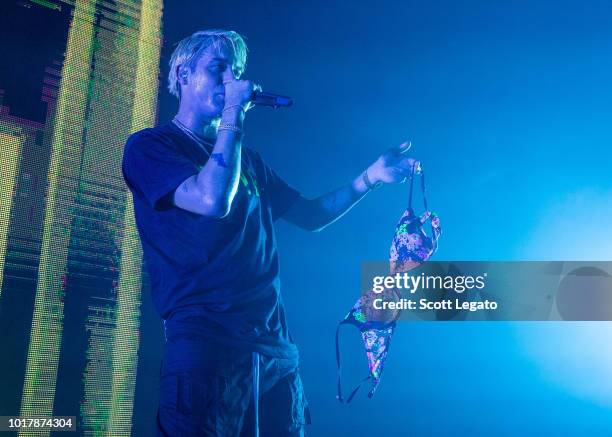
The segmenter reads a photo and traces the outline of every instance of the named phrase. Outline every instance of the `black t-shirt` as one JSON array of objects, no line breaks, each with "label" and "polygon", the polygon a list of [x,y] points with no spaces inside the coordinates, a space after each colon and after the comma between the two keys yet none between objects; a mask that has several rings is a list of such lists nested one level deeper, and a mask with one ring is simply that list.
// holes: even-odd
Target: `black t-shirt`
[{"label": "black t-shirt", "polygon": [[297,349],[289,337],[280,291],[279,264],[273,222],[285,213],[299,197],[299,192],[289,186],[264,162],[259,154],[244,146],[242,150],[242,167],[239,187],[228,215],[220,220],[189,212],[173,205],[172,198],[175,189],[188,177],[198,173],[208,159],[212,146],[206,150],[172,123],[153,128],[142,130],[130,136],[125,147],[123,161],[123,175],[133,195],[136,222],[151,283],[153,302],[169,330],[194,331],[210,340],[278,357],[297,358]]}]

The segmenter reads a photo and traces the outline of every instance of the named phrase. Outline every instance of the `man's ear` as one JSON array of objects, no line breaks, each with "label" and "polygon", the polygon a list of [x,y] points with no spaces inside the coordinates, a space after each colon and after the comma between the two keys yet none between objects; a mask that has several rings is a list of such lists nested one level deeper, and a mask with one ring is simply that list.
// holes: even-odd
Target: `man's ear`
[{"label": "man's ear", "polygon": [[188,81],[189,72],[187,67],[182,66],[184,65],[180,65],[176,67],[177,69],[177,74],[178,82],[182,85],[186,85]]}]

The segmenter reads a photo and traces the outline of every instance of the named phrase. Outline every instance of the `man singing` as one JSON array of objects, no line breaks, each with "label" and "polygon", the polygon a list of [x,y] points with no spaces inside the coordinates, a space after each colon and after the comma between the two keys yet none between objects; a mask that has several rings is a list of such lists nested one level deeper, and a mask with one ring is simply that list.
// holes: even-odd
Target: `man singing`
[{"label": "man singing", "polygon": [[404,155],[411,145],[406,143],[389,150],[346,186],[314,199],[306,199],[265,163],[257,152],[243,145],[245,117],[253,105],[251,99],[258,86],[242,77],[246,66],[247,48],[244,39],[234,31],[209,30],[197,32],[180,41],[171,57],[168,88],[179,100],[179,110],[171,123],[134,133],[126,143],[122,172],[133,196],[136,221],[151,282],[153,301],[164,322],[166,341],[160,377],[160,394],[157,420],[158,434],[166,436],[236,436],[240,435],[301,436],[310,418],[298,370],[298,351],[288,331],[280,289],[274,222],[280,217],[308,231],[321,230],[344,214],[368,192],[381,184],[404,181],[418,163]]}]

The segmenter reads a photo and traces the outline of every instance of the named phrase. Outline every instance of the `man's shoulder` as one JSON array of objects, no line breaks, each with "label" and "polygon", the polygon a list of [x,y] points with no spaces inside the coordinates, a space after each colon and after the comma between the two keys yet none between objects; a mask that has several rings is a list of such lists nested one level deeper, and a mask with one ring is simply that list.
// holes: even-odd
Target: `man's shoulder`
[{"label": "man's shoulder", "polygon": [[136,143],[151,142],[149,141],[160,142],[165,143],[173,140],[173,133],[170,126],[167,124],[163,124],[157,126],[143,129],[133,133],[128,137],[126,145],[131,145]]},{"label": "man's shoulder", "polygon": [[128,156],[138,155],[157,156],[173,156],[180,153],[181,148],[180,145],[181,138],[172,129],[168,124],[164,124],[149,128],[145,128],[130,135],[127,140],[124,149],[124,159]]},{"label": "man's shoulder", "polygon": [[138,166],[145,161],[166,161],[172,158],[182,156],[178,153],[179,147],[173,131],[168,125],[160,125],[153,127],[143,129],[134,133],[129,136],[124,147],[122,165],[124,173],[129,173],[129,167]]}]

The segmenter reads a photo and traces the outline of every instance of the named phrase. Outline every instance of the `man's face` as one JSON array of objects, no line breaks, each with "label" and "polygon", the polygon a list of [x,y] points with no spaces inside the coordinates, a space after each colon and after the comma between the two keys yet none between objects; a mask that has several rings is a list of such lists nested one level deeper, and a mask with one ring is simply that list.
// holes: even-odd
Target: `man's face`
[{"label": "man's face", "polygon": [[225,48],[218,50],[211,48],[207,48],[198,61],[194,69],[191,72],[187,67],[187,73],[186,82],[181,81],[181,104],[186,104],[200,116],[211,119],[219,117],[224,106],[224,97],[225,91],[224,82],[236,79],[235,73],[239,74],[234,65],[234,61],[232,53]]}]

